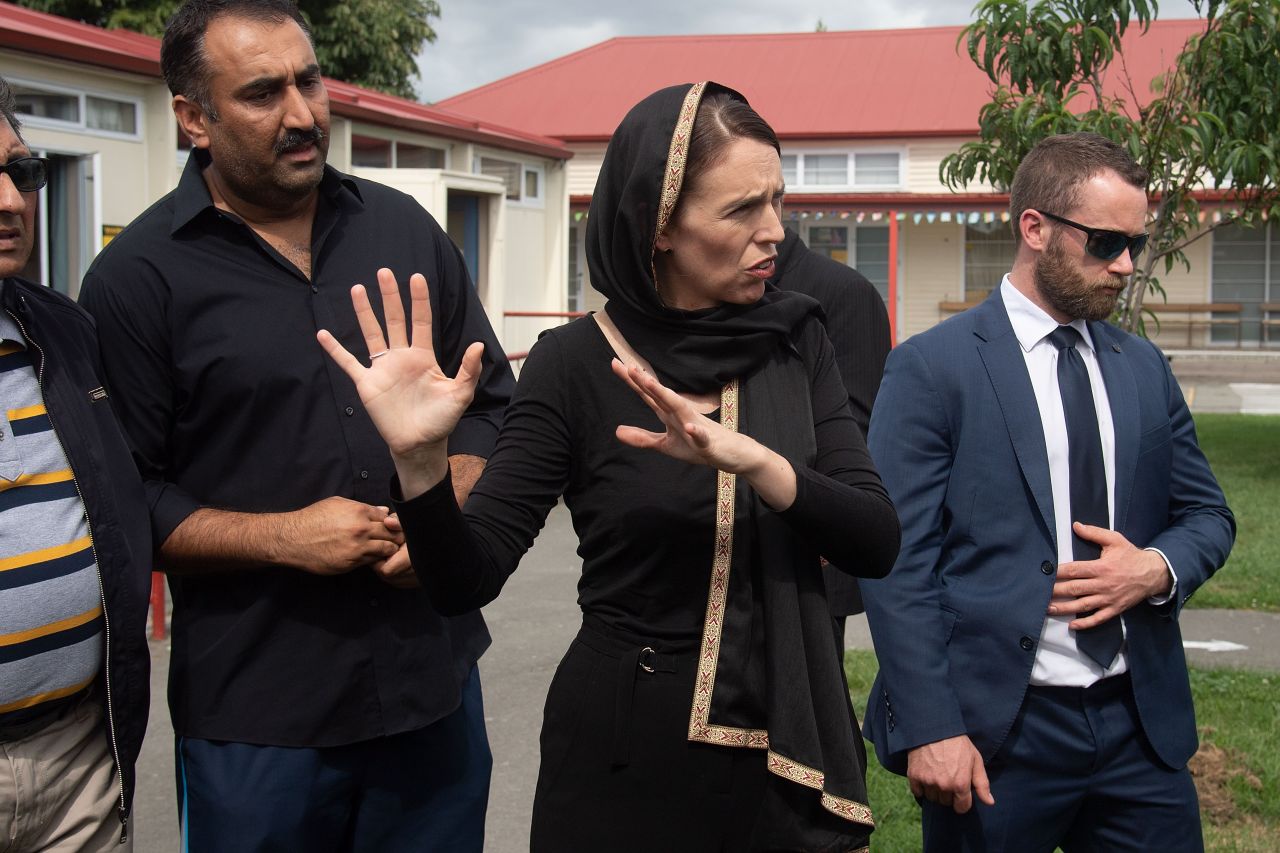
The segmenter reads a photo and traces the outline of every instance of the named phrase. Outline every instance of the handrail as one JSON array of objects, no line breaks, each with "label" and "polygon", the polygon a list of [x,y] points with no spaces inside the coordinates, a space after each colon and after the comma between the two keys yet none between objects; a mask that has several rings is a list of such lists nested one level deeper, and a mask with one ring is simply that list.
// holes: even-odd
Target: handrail
[{"label": "handrail", "polygon": [[574,319],[586,316],[586,312],[577,311],[569,312],[533,311],[503,311],[504,318],[519,317],[529,317],[536,318],[540,317],[551,318]]},{"label": "handrail", "polygon": [[[586,316],[586,312],[578,311],[568,311],[564,312],[554,311],[512,310],[503,312],[503,320],[515,318],[532,318],[570,320]],[[529,352],[525,350],[505,354],[508,362],[513,363],[521,361],[528,357]]]}]

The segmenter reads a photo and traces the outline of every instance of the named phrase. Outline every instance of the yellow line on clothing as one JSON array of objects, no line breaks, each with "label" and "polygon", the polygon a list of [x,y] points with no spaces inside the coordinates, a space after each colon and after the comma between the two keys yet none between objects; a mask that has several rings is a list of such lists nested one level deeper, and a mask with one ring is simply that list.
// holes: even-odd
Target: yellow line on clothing
[{"label": "yellow line on clothing", "polygon": [[6,481],[0,480],[0,491],[4,491],[25,486],[34,486],[55,484],[73,480],[73,473],[69,468],[61,471],[22,475],[12,481]]},{"label": "yellow line on clothing", "polygon": [[0,705],[0,714],[25,709],[46,702],[71,696],[87,687],[95,680],[91,678],[83,682],[69,687],[31,696],[8,704]]},{"label": "yellow line on clothing", "polygon": [[6,571],[56,559],[77,553],[91,547],[92,541],[90,537],[86,536],[69,543],[29,552],[0,560],[0,571]]},{"label": "yellow line on clothing", "polygon": [[90,611],[32,629],[0,636],[0,647],[14,645],[75,628],[94,620],[103,613],[100,605]]},{"label": "yellow line on clothing", "polygon": [[47,407],[43,404],[37,404],[31,406],[8,410],[8,417],[11,421],[25,419],[47,414]]}]

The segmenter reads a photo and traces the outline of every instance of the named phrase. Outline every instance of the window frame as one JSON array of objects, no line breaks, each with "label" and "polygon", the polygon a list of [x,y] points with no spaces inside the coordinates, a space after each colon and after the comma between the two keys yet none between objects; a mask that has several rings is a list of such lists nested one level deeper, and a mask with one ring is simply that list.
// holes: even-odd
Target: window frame
[{"label": "window frame", "polygon": [[[21,112],[17,113],[24,126],[51,130],[79,132],[89,135],[128,141],[142,141],[144,137],[145,119],[144,106],[142,98],[88,88],[76,88],[23,77],[7,77],[10,86],[16,88],[27,88],[54,94],[74,97],[78,100],[79,121],[69,121],[33,115]],[[88,101],[89,97],[132,106],[134,110],[135,131],[131,133],[91,127],[88,123]]]},{"label": "window frame", "polygon": [[[1240,317],[1239,342],[1244,348],[1274,351],[1280,342],[1280,332],[1272,332],[1261,323],[1268,318],[1259,312],[1256,318],[1242,316],[1249,311],[1249,306],[1274,303],[1280,300],[1280,230],[1274,223],[1269,221],[1260,224],[1261,240],[1255,241],[1262,245],[1261,298],[1255,301],[1235,295],[1228,299],[1220,298],[1217,292],[1219,269],[1222,259],[1217,258],[1219,238],[1228,234],[1239,234],[1249,229],[1236,223],[1225,227],[1234,231],[1214,230],[1208,252],[1207,302],[1211,304],[1219,302],[1233,302],[1242,304],[1245,308]],[[1234,345],[1235,339],[1229,337],[1229,328],[1215,326],[1210,328],[1205,339],[1210,348]],[[1257,326],[1256,338],[1244,337],[1244,327],[1246,323]],[[1221,339],[1214,339],[1220,330],[1224,333]]]},{"label": "window frame", "polygon": [[[546,208],[546,188],[547,170],[545,166],[533,164],[520,159],[508,156],[505,152],[497,153],[485,153],[477,152],[473,159],[473,174],[484,175],[481,166],[482,160],[486,159],[512,165],[518,168],[518,194],[515,198],[504,192],[504,202],[515,206],[538,209]],[[526,193],[526,182],[530,173],[537,176],[538,192],[535,196]]]},{"label": "window frame", "polygon": [[[906,149],[902,147],[890,147],[878,146],[863,148],[821,148],[791,149],[784,147],[781,157],[794,157],[796,162],[795,168],[796,182],[787,184],[787,192],[820,193],[847,192],[896,192],[905,189],[905,175]],[[810,156],[836,156],[843,155],[846,159],[846,181],[842,184],[805,184],[805,157]],[[856,183],[857,157],[866,155],[897,155],[897,180],[893,183]]]},{"label": "window frame", "polygon": [[[388,166],[357,166],[354,162],[354,146],[351,153],[353,168],[381,168],[388,169],[411,168],[436,168],[444,170],[449,170],[451,155],[450,146],[426,143],[422,141],[403,139],[393,135],[384,135],[360,131],[353,129],[352,135],[387,143],[389,147]],[[441,152],[443,165],[438,167],[400,167],[399,162],[399,147],[402,144]]]},{"label": "window frame", "polygon": [[[811,231],[815,228],[846,228],[846,247],[848,259],[844,265],[861,273],[880,293],[880,286],[857,265],[858,256],[859,231],[884,231],[887,238],[890,227],[888,223],[864,222],[860,223],[851,219],[834,221],[818,220],[809,220],[804,222],[800,230],[802,239],[813,252]],[[879,294],[888,305],[888,281],[892,276],[893,256],[888,256],[884,292]]]},{"label": "window frame", "polygon": [[[988,225],[996,226],[986,231],[987,236],[997,235],[1003,228],[1008,243],[1009,243],[1015,256],[1017,251],[1017,241],[1009,222],[1002,221],[998,216],[990,223],[983,221],[972,223],[967,221],[957,223],[960,227],[961,261],[960,279],[961,301],[968,301],[971,290],[985,289],[988,293],[999,287],[1003,277],[1012,267],[1013,257],[1001,274],[1001,278],[991,279],[985,284],[976,284],[972,288],[969,279],[970,268],[969,251],[970,241],[968,231],[971,226],[981,232]],[[1005,240],[992,240],[992,242],[1005,242]]]}]

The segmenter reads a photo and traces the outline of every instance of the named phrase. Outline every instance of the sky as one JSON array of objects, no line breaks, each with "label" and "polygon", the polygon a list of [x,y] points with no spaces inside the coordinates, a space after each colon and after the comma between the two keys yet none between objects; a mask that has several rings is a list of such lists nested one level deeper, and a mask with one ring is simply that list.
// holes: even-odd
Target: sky
[{"label": "sky", "polygon": [[[820,19],[829,30],[878,29],[967,24],[976,0],[722,0],[713,3],[702,0],[440,0],[441,18],[432,21],[439,38],[420,53],[418,93],[425,102],[437,101],[617,36],[789,32],[812,32]],[[1196,16],[1190,0],[1167,0],[1160,4],[1160,18],[1183,18]]]}]

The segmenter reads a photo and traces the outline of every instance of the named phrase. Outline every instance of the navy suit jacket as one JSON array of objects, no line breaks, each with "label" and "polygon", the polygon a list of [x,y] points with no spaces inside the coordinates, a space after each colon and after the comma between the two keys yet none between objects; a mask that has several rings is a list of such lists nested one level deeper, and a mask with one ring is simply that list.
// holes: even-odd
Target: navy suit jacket
[{"label": "navy suit jacket", "polygon": [[[868,704],[864,729],[886,768],[904,774],[909,749],[966,733],[988,761],[999,750],[1023,701],[1056,574],[1057,552],[1049,467],[1040,417],[1023,355],[997,288],[985,302],[905,342],[891,353],[870,426],[869,447],[902,522],[902,548],[888,577],[861,583],[880,668]],[[1112,412],[1115,432],[1115,528],[1137,547],[1156,547],[1167,556],[1179,580],[1175,599],[1162,607],[1143,602],[1123,614],[1129,665],[1142,726],[1159,758],[1171,768],[1183,767],[1198,745],[1178,618],[1182,605],[1226,559],[1235,535],[1235,521],[1196,441],[1193,420],[1164,356],[1153,344],[1102,322],[1089,323]]]}]

